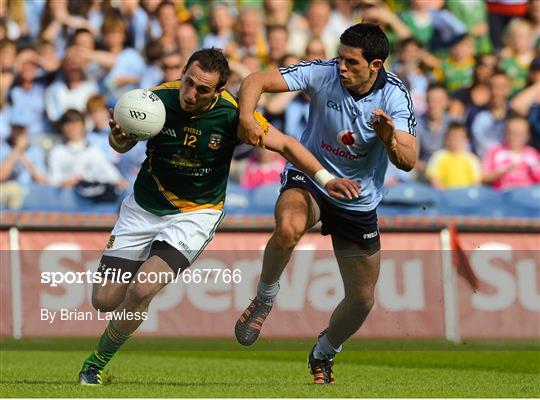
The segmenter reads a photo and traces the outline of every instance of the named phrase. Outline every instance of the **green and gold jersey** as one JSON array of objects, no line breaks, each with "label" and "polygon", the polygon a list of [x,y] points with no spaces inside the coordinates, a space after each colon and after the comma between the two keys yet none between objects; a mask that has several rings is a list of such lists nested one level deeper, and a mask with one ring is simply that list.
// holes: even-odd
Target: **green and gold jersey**
[{"label": "green and gold jersey", "polygon": [[147,157],[141,168],[134,185],[135,200],[144,209],[156,215],[161,216],[207,208],[219,209],[223,207],[230,164],[234,148],[239,142],[237,136],[238,118],[239,114],[236,100],[228,91],[223,91],[206,112],[195,115],[186,113],[181,109],[179,99],[180,81],[165,83],[150,89],[163,100],[166,111],[165,125],[158,135],[148,141],[146,153]]},{"label": "green and gold jersey", "polygon": [[509,78],[511,82],[512,89],[511,96],[513,96],[522,89],[526,86],[529,73],[529,65],[525,65],[520,62],[519,58],[514,55],[504,59],[499,63],[499,68],[506,73]]},{"label": "green and gold jersey", "polygon": [[446,87],[449,93],[453,93],[462,88],[471,86],[473,82],[473,73],[475,62],[473,57],[462,61],[458,63],[451,57],[442,62],[441,68],[436,69],[434,72],[436,79]]}]

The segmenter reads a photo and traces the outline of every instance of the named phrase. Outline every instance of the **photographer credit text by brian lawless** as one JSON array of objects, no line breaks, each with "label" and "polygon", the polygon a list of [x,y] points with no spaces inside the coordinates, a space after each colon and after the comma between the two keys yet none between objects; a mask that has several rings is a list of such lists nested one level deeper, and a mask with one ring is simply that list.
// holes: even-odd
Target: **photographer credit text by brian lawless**
[{"label": "photographer credit text by brian lawless", "polygon": [[95,312],[85,311],[81,311],[74,309],[63,308],[56,310],[52,310],[41,308],[40,311],[40,317],[41,321],[48,321],[50,325],[57,321],[102,321],[125,320],[131,321],[134,320],[140,320],[145,321],[148,317],[148,312],[132,312],[124,310],[118,311],[103,312],[99,310]]}]

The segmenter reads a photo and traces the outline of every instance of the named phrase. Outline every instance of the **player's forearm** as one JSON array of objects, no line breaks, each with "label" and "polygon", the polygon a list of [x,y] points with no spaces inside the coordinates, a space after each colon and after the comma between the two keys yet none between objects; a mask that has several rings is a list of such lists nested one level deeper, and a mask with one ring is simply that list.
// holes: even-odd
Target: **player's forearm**
[{"label": "player's forearm", "polygon": [[298,141],[291,137],[286,136],[287,139],[283,147],[280,152],[281,155],[295,166],[307,174],[311,177],[315,177],[316,172],[323,170],[324,168],[316,158],[302,145]]},{"label": "player's forearm", "polygon": [[263,91],[263,84],[261,79],[257,79],[258,74],[254,73],[245,78],[242,83],[238,94],[239,102],[239,108],[240,112],[239,117],[241,121],[248,121],[253,119],[253,112],[255,111],[258,102]]},{"label": "player's forearm", "polygon": [[398,168],[405,171],[411,171],[414,167],[416,163],[417,155],[416,149],[408,144],[400,143],[397,138],[393,138],[390,142],[386,147],[390,161]]},{"label": "player's forearm", "polygon": [[112,133],[109,136],[109,143],[112,148],[119,153],[125,153],[135,146],[137,142],[133,140],[113,137]]}]

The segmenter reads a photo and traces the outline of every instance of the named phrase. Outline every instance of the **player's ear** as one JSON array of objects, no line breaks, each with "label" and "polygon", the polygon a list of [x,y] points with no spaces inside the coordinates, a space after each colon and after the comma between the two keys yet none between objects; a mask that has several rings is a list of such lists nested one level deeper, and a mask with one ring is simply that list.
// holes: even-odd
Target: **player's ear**
[{"label": "player's ear", "polygon": [[375,72],[377,72],[383,67],[383,63],[382,60],[378,59],[374,59],[370,64],[370,69]]},{"label": "player's ear", "polygon": [[216,97],[220,95],[221,95],[221,94],[225,88],[225,84],[224,86],[217,88],[215,94]]}]

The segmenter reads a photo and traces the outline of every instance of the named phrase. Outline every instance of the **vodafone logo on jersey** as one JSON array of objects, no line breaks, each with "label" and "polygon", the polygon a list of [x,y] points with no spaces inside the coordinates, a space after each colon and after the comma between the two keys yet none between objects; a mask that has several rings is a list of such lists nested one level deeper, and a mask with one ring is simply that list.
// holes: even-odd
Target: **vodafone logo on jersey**
[{"label": "vodafone logo on jersey", "polygon": [[351,160],[356,160],[364,157],[368,154],[364,153],[358,154],[354,154],[350,152],[333,146],[327,143],[323,140],[321,140],[321,147],[325,150],[334,154],[339,157],[345,158]]},{"label": "vodafone logo on jersey", "polygon": [[331,153],[336,155],[336,156],[345,158],[348,160],[357,160],[366,156],[366,154],[354,154],[349,151],[341,149],[337,147],[332,146],[332,145],[327,143],[323,140],[321,140],[321,147],[325,150],[330,152]]},{"label": "vodafone logo on jersey", "polygon": [[354,146],[360,142],[357,134],[349,130],[345,130],[340,132],[337,136],[337,140],[339,147],[335,147],[327,143],[323,140],[321,140],[321,147],[325,150],[330,152],[338,156],[351,160],[355,160],[366,157],[367,153],[353,153],[348,150],[350,146]]},{"label": "vodafone logo on jersey", "polygon": [[337,136],[337,140],[340,145],[347,146],[353,146],[354,144],[359,142],[359,138],[358,138],[357,134],[349,130],[345,130],[340,132]]}]

